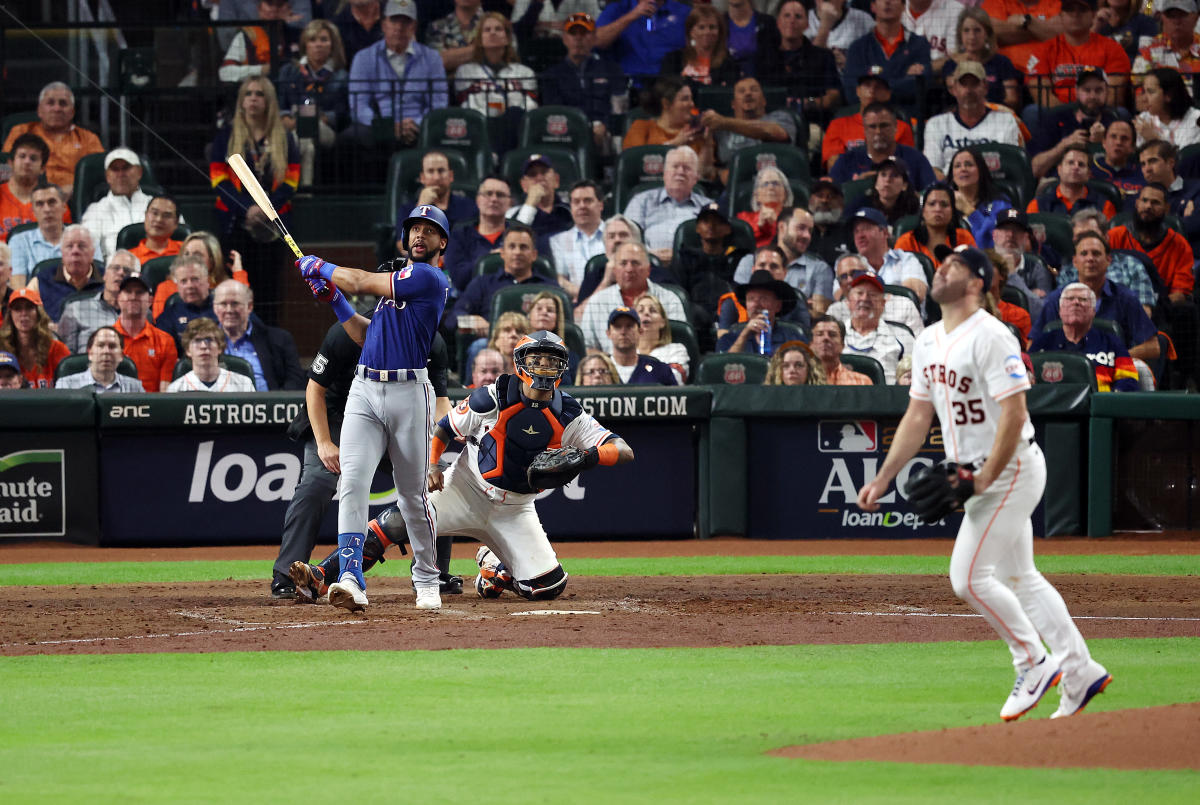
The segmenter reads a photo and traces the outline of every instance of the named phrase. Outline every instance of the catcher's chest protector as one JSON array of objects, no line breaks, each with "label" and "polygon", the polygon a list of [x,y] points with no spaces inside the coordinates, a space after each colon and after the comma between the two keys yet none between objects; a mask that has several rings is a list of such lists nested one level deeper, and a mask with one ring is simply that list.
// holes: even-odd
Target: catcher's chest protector
[{"label": "catcher's chest protector", "polygon": [[561,438],[564,430],[583,410],[576,401],[564,399],[560,391],[555,391],[553,400],[544,402],[529,401],[521,396],[521,383],[513,375],[502,375],[496,382],[497,393],[500,403],[500,412],[496,423],[479,441],[478,468],[482,477],[494,486],[515,492],[528,493],[536,491],[529,487],[526,476],[529,465],[541,451],[561,447]]}]

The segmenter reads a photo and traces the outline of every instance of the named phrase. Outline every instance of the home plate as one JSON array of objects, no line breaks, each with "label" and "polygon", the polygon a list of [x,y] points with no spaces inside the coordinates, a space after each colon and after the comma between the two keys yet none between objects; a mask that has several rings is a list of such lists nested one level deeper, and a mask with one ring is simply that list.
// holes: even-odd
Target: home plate
[{"label": "home plate", "polygon": [[541,615],[549,616],[556,615],[589,615],[593,614],[598,615],[603,613],[598,611],[582,610],[534,610],[530,611],[521,611],[510,613],[511,615],[516,616]]}]

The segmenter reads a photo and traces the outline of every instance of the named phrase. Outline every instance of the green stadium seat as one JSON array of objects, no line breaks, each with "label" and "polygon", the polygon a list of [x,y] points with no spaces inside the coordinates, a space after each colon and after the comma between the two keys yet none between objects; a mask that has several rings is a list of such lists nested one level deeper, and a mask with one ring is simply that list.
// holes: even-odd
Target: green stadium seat
[{"label": "green stadium seat", "polygon": [[1016,286],[1005,284],[1001,289],[1001,299],[1006,302],[1020,307],[1028,313],[1029,311],[1029,301],[1025,292],[1020,288]]},{"label": "green stadium seat", "polygon": [[594,142],[591,123],[581,109],[565,106],[542,106],[525,113],[520,123],[519,142],[521,147],[538,150],[553,147],[573,151],[581,177],[591,178],[595,176]]},{"label": "green stadium seat", "polygon": [[881,386],[886,385],[886,373],[881,363],[876,359],[870,356],[850,353],[842,353],[841,362],[854,371],[865,375],[871,379],[874,385]]},{"label": "green stadium seat", "polygon": [[[752,211],[752,205],[753,183],[741,182],[735,194],[730,195],[729,214],[733,216],[742,211]],[[806,182],[792,179],[789,184],[793,194],[793,206],[808,208],[809,188]]]},{"label": "green stadium seat", "polygon": [[1074,254],[1072,229],[1069,219],[1064,215],[1056,213],[1034,213],[1027,216],[1027,220],[1031,228],[1036,232],[1039,226],[1044,230],[1046,242],[1065,259]]},{"label": "green stadium seat", "polygon": [[614,207],[618,212],[623,212],[630,199],[638,189],[662,184],[665,158],[671,147],[662,145],[646,145],[626,149],[620,153],[616,161],[613,191]]},{"label": "green stadium seat", "polygon": [[[475,263],[474,276],[480,276],[490,273],[497,273],[503,271],[503,256],[497,253],[489,253],[484,255]],[[533,272],[549,280],[553,280],[555,287],[559,287],[557,283],[557,275],[548,257],[540,255],[533,262]]]},{"label": "green stadium seat", "polygon": [[1036,383],[1078,383],[1087,384],[1094,392],[1097,387],[1094,369],[1086,357],[1080,353],[1045,351],[1032,353],[1031,357],[1034,369],[1034,379]]},{"label": "green stadium seat", "polygon": [[696,378],[695,382],[706,385],[734,384],[761,385],[766,379],[770,358],[753,353],[715,353],[705,356],[694,373]]},{"label": "green stadium seat", "polygon": [[[116,249],[131,249],[137,246],[145,236],[145,227],[143,222],[137,222],[123,227],[117,235],[116,244]],[[170,237],[175,240],[183,240],[191,234],[191,228],[185,224],[179,224]]]},{"label": "green stadium seat", "polygon": [[764,168],[772,166],[780,169],[792,182],[794,192],[796,184],[801,184],[805,187],[804,198],[807,202],[810,181],[809,156],[806,151],[789,144],[764,144],[742,148],[734,152],[729,165],[728,187],[730,199],[737,198],[741,187],[748,184],[752,189],[755,175]]},{"label": "green stadium seat", "polygon": [[[242,375],[254,380],[254,373],[250,363],[246,359],[229,354],[223,353],[218,358],[219,365],[228,370]],[[172,380],[177,379],[192,370],[192,363],[190,358],[184,357],[178,360],[173,371]]]},{"label": "green stadium seat", "polygon": [[471,171],[471,175],[457,178],[467,181],[477,183],[492,170],[493,157],[491,152],[487,119],[478,111],[462,108],[453,107],[431,110],[421,122],[418,152],[423,153],[429,150],[453,150],[463,155]]},{"label": "green stadium seat", "polygon": [[570,319],[573,309],[570,296],[561,286],[546,284],[528,284],[501,288],[495,292],[492,298],[489,321],[496,321],[502,312],[513,311],[527,313],[533,298],[545,292],[553,293],[562,300],[567,318]]},{"label": "green stadium seat", "polygon": [[[1126,200],[1121,190],[1111,183],[1098,180],[1089,180],[1087,184],[1089,188],[1097,193],[1107,200],[1112,202],[1118,213],[1122,211]],[[1039,186],[1038,196],[1054,195],[1060,183],[1058,179],[1052,179]]]},{"label": "green stadium seat", "polygon": [[176,256],[165,256],[152,259],[144,263],[141,268],[141,275],[149,287],[152,295],[158,285],[170,275],[171,268]]},{"label": "green stadium seat", "polygon": [[36,221],[31,221],[16,225],[10,229],[7,236],[7,239],[10,243],[13,236],[22,232],[31,230],[37,228],[38,225]]},{"label": "green stadium seat", "polygon": [[1031,168],[1029,156],[1025,148],[1001,143],[988,143],[970,147],[983,158],[994,180],[1011,183],[1020,196],[1019,200],[1014,198],[1014,206],[1023,209],[1034,196],[1036,188],[1036,181]]},{"label": "green stadium seat", "polygon": [[916,307],[919,312],[921,305],[920,298],[916,292],[906,286],[888,284],[884,286],[886,293],[898,296],[902,296],[908,298]]},{"label": "green stadium seat", "polygon": [[[74,181],[70,206],[74,220],[78,222],[89,204],[103,197],[109,192],[105,177],[104,161],[107,152],[85,155],[75,164]],[[145,154],[139,154],[143,172],[140,189],[147,194],[152,196],[162,193],[163,189],[156,181],[151,163]]]},{"label": "green stadium seat", "polygon": [[895,234],[897,238],[906,233],[915,229],[920,223],[920,215],[907,215],[898,219],[895,225]]},{"label": "green stadium seat", "polygon": [[[87,353],[83,352],[70,355],[62,359],[55,369],[54,378],[55,382],[62,377],[80,373],[88,369],[89,364]],[[125,356],[118,365],[117,372],[128,377],[138,379],[139,375],[136,366],[130,357]]]},{"label": "green stadium seat", "polygon": [[560,191],[564,192],[583,176],[574,151],[567,147],[546,145],[513,148],[504,155],[500,172],[516,193],[520,194],[520,181],[524,164],[528,157],[534,154],[542,154],[549,158],[560,178]]},{"label": "green stadium seat", "polygon": [[[677,228],[673,240],[673,252],[678,255],[684,246],[697,250],[701,248],[700,238],[696,233],[696,219],[689,219],[680,223]],[[753,231],[748,223],[740,219],[731,218],[733,245],[737,248],[753,253],[756,247]]]},{"label": "green stadium seat", "polygon": [[856,201],[866,195],[869,190],[873,187],[875,180],[873,176],[849,181],[842,184],[841,188],[846,207],[849,208]]},{"label": "green stadium seat", "polygon": [[689,358],[689,370],[684,382],[689,382],[696,372],[701,360],[699,346],[694,328],[687,322],[669,320],[672,342],[681,344],[686,348]]}]

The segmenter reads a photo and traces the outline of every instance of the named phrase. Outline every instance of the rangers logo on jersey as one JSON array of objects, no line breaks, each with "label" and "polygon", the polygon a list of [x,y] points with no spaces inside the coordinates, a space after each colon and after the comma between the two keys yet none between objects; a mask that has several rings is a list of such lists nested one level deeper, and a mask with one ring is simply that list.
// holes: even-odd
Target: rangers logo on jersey
[{"label": "rangers logo on jersey", "polygon": [[396,272],[397,276],[397,279],[401,280],[408,279],[412,275],[413,269],[413,265],[409,265],[402,268]]}]

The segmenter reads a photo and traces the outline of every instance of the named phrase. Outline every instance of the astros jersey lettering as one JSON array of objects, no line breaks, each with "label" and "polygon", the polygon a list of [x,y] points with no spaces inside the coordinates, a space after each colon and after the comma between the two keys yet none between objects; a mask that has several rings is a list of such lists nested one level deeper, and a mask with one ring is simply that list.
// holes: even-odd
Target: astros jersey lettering
[{"label": "astros jersey lettering", "polygon": [[414,263],[393,272],[391,276],[393,299],[383,298],[379,302],[368,327],[360,361],[362,365],[375,369],[413,369],[426,367],[430,345],[446,304],[449,286],[445,276],[439,269],[424,263]]},{"label": "astros jersey lettering", "polygon": [[[947,333],[941,320],[925,329],[916,339],[910,397],[932,403],[941,425],[947,458],[961,464],[981,464],[990,451],[994,441],[1000,413],[999,401],[1031,387],[1016,339],[1002,322],[981,309]],[[1027,415],[1021,431],[1022,441],[1034,436],[1033,426]]]}]

